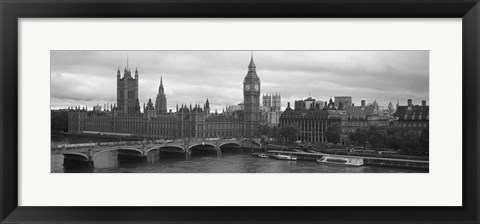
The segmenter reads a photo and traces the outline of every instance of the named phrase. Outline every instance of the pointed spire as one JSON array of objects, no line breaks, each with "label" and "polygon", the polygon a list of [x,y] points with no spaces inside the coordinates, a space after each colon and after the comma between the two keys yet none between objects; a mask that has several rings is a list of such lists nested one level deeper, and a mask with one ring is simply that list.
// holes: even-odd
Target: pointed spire
[{"label": "pointed spire", "polygon": [[251,59],[250,63],[248,67],[250,68],[248,69],[255,69],[256,68],[253,57],[253,50],[251,53]]},{"label": "pointed spire", "polygon": [[130,70],[129,69],[129,61],[128,52],[127,55],[127,60],[126,69]]}]

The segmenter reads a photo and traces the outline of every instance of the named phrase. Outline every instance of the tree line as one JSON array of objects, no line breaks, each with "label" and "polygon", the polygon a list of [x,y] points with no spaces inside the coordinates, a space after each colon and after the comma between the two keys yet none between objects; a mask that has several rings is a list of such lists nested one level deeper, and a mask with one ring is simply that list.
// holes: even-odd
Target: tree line
[{"label": "tree line", "polygon": [[395,127],[384,127],[370,126],[372,127],[359,128],[354,132],[349,134],[349,139],[354,143],[364,146],[368,144],[373,147],[380,148],[385,148],[405,151],[409,151],[428,152],[429,148],[429,128],[417,129],[410,129]]},{"label": "tree line", "polygon": [[67,132],[68,130],[68,112],[63,110],[59,111],[57,111],[51,110],[51,129],[52,133],[59,132]]},{"label": "tree line", "polygon": [[[368,145],[374,148],[384,148],[405,151],[409,151],[428,152],[429,148],[429,128],[417,129],[411,129],[396,127],[385,127],[371,126],[369,127],[359,128],[354,132],[347,135],[352,144],[363,146],[367,146]],[[286,142],[294,142],[299,139],[300,131],[297,126],[284,126],[280,127],[276,126],[260,125],[257,133],[261,136],[266,136],[270,138],[274,138]],[[337,144],[341,142],[342,132],[342,128],[340,123],[333,123],[328,127],[325,135],[327,142]]]}]

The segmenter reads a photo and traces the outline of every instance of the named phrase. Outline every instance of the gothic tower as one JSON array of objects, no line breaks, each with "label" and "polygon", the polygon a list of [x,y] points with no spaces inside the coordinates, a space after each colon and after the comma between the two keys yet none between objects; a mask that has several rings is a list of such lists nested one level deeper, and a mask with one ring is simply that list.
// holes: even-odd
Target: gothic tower
[{"label": "gothic tower", "polygon": [[157,96],[156,98],[155,109],[158,115],[159,114],[163,114],[167,113],[167,101],[166,96],[164,92],[163,81],[163,77],[161,76],[160,84]]},{"label": "gothic tower", "polygon": [[204,105],[204,110],[206,114],[206,115],[210,115],[210,112],[209,101],[207,97],[206,103]]},{"label": "gothic tower", "polygon": [[272,97],[272,111],[281,111],[281,95],[278,93],[274,93],[274,95]]},{"label": "gothic tower", "polygon": [[122,113],[140,113],[140,107],[138,104],[138,69],[135,70],[135,77],[132,77],[130,69],[128,65],[128,56],[127,59],[127,64],[124,70],[123,78],[121,77],[119,68],[117,71],[117,103],[118,109]]},{"label": "gothic tower", "polygon": [[248,67],[248,72],[244,79],[243,87],[244,103],[244,136],[251,137],[255,135],[258,128],[260,117],[260,79],[256,72],[256,67],[253,58],[253,52],[252,54],[250,63]]}]

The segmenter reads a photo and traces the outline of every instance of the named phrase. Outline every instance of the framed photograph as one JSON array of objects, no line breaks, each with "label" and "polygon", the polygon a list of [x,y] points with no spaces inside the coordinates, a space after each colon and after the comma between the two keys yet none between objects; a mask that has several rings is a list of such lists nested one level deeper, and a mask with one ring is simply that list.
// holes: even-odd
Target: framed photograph
[{"label": "framed photograph", "polygon": [[154,1],[39,1],[1,2],[1,130],[0,218],[2,223],[148,223],[194,223],[198,222],[245,223],[279,222],[358,223],[374,222],[389,223],[476,223],[480,221],[478,130],[479,43],[480,7],[478,1],[322,1]]}]

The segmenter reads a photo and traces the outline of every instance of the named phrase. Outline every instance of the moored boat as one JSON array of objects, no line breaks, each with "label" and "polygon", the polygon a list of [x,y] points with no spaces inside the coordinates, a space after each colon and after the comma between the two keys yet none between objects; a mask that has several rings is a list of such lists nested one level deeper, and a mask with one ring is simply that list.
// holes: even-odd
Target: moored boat
[{"label": "moored boat", "polygon": [[279,154],[275,156],[276,159],[281,160],[297,160],[297,157],[295,156],[289,155],[285,155]]},{"label": "moored boat", "polygon": [[355,158],[337,157],[329,156],[325,156],[317,160],[317,162],[321,163],[334,164],[346,165],[353,166],[360,166],[364,165],[363,160],[362,158]]},{"label": "moored boat", "polygon": [[268,156],[266,154],[262,153],[261,152],[258,156],[258,157],[263,158],[268,158]]},{"label": "moored boat", "polygon": [[252,156],[262,158],[269,158],[267,154],[263,153],[252,153]]}]

